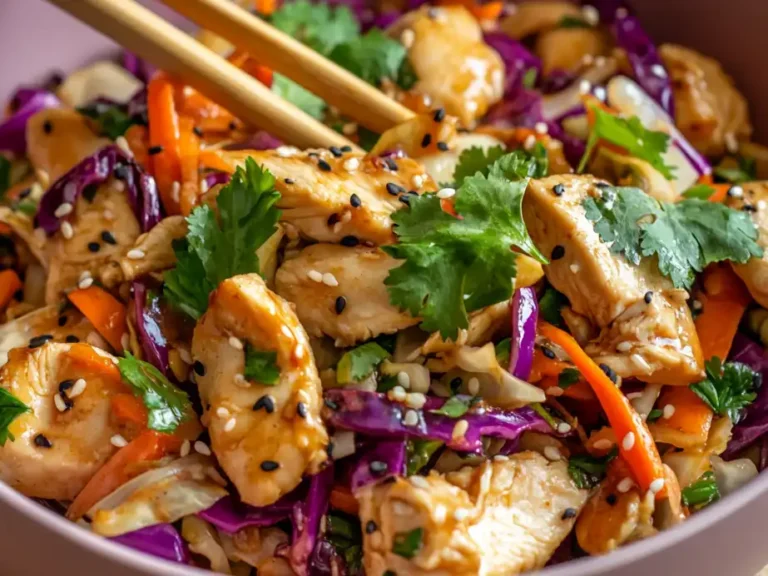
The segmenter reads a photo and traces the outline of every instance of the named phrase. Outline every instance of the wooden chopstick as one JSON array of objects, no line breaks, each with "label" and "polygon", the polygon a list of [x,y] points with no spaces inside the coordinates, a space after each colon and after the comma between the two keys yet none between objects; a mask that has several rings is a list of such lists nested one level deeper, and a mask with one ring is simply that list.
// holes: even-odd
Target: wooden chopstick
[{"label": "wooden chopstick", "polygon": [[212,31],[255,58],[260,63],[286,76],[304,87],[362,125],[376,132],[382,132],[413,117],[413,112],[385,95],[377,89],[324,57],[315,51],[240,7],[230,0],[161,0],[167,5],[202,27]]},{"label": "wooden chopstick", "polygon": [[319,122],[291,104],[283,100],[258,81],[228,62],[149,10],[130,0],[48,0],[54,4],[160,68],[180,78],[227,109],[245,122],[265,130],[290,144],[302,147],[352,146],[356,150],[361,150],[345,137]]}]

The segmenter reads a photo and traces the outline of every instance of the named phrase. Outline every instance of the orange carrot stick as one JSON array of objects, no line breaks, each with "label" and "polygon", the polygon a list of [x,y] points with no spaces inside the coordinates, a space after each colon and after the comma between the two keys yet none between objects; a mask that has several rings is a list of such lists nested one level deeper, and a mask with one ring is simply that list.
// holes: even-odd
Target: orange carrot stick
[{"label": "orange carrot stick", "polygon": [[199,180],[200,176],[199,171],[200,141],[194,131],[194,123],[191,118],[183,117],[180,121],[180,151],[181,173],[180,206],[181,214],[185,216],[189,215],[194,207],[198,203],[200,192]]},{"label": "orange carrot stick", "polygon": [[15,271],[10,269],[0,271],[0,310],[3,310],[10,302],[17,291],[23,288],[23,284]]},{"label": "orange carrot stick", "polygon": [[111,400],[111,412],[118,422],[125,424],[133,424],[146,429],[148,418],[148,411],[142,400],[131,394],[125,394],[116,394]]},{"label": "orange carrot stick", "polygon": [[668,405],[674,406],[674,413],[668,418],[661,418],[650,424],[649,428],[656,441],[673,445],[680,448],[686,448],[705,445],[713,419],[713,412],[694,392],[687,387],[675,386],[665,386],[656,404],[661,409]]},{"label": "orange carrot stick", "polygon": [[165,74],[159,73],[153,77],[148,86],[147,98],[150,146],[159,147],[160,152],[150,157],[150,168],[158,187],[165,210],[170,215],[179,213],[179,200],[174,191],[177,182],[181,181],[181,170],[179,144],[179,119],[176,109],[174,98],[174,85]]},{"label": "orange carrot stick", "polygon": [[126,309],[124,305],[105,290],[97,286],[91,286],[87,288],[75,290],[69,294],[69,299],[84,315],[115,350],[119,351],[123,350],[122,337],[127,332],[126,321]]}]

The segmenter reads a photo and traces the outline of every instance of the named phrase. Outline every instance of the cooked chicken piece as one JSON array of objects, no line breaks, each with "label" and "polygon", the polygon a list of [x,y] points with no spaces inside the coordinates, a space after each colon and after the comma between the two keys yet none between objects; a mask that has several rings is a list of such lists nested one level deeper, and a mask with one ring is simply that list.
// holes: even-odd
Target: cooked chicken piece
[{"label": "cooked chicken piece", "polygon": [[535,54],[541,58],[542,64],[542,73],[546,76],[557,70],[562,70],[570,72],[579,72],[592,57],[605,56],[610,53],[612,42],[605,32],[596,28],[558,28],[544,32],[539,35],[535,45]]},{"label": "cooked chicken piece", "polygon": [[85,106],[100,98],[106,99],[121,103],[128,102],[132,96],[144,87],[141,81],[123,67],[112,61],[102,60],[70,73],[57,90],[57,96],[68,105],[74,108]]},{"label": "cooked chicken piece", "polygon": [[[221,283],[211,296],[208,310],[195,328],[192,345],[193,357],[202,365],[197,371],[197,381],[205,413],[203,419],[208,428],[212,448],[220,464],[236,487],[243,501],[256,506],[267,506],[298,486],[304,474],[318,472],[325,462],[328,437],[319,414],[322,401],[319,377],[312,357],[308,338],[290,304],[269,290],[258,273],[233,277]],[[274,352],[280,373],[279,380],[274,386],[244,380],[245,356],[243,345],[260,352]]]},{"label": "cooked chicken piece", "polygon": [[58,301],[62,294],[77,287],[81,275],[87,271],[93,277],[97,277],[110,260],[122,254],[126,247],[132,247],[140,233],[140,229],[132,208],[120,182],[111,180],[99,187],[91,202],[83,196],[78,198],[73,211],[67,219],[75,234],[70,239],[66,238],[61,229],[48,240],[47,250],[49,265],[49,273],[46,291],[46,302],[51,303]]},{"label": "cooked chicken piece", "polygon": [[582,19],[582,13],[576,3],[563,1],[549,1],[535,0],[518,4],[500,23],[501,29],[513,38],[519,39],[558,27],[564,18],[571,18]]},{"label": "cooked chicken piece", "polygon": [[26,346],[32,338],[45,335],[51,335],[53,341],[61,342],[68,341],[86,341],[94,329],[91,323],[74,307],[68,307],[62,310],[59,304],[38,309],[7,323],[0,325],[0,367],[8,361],[8,354],[11,349]]},{"label": "cooked chicken piece", "polygon": [[439,332],[432,333],[421,348],[421,354],[425,356],[450,350],[463,346],[479,346],[490,341],[496,333],[505,328],[509,329],[509,301],[504,301],[473,312],[469,314],[469,325],[467,329],[460,329],[456,341],[443,339]]},{"label": "cooked chicken piece", "polygon": [[[111,356],[86,344],[47,343],[36,348],[16,348],[9,353],[9,360],[0,371],[0,385],[29,407],[31,411],[17,418],[8,429],[15,439],[0,447],[0,479],[29,497],[63,500],[72,500],[96,472],[116,450],[109,439],[123,431],[110,420],[112,394],[128,392]],[[81,390],[80,379],[84,379],[85,387]]]},{"label": "cooked chicken piece", "polygon": [[460,133],[453,140],[448,151],[433,153],[419,157],[419,161],[435,182],[442,183],[453,182],[455,170],[462,152],[473,147],[486,151],[497,146],[504,147],[504,143],[492,135],[475,132],[473,133]]},{"label": "cooked chicken piece", "polygon": [[[547,256],[558,246],[564,248],[564,255],[545,267],[546,276],[553,286],[568,297],[574,313],[584,316],[602,331],[599,337],[585,348],[598,363],[605,363],[621,377],[635,377],[645,382],[683,385],[699,380],[703,375],[701,349],[686,300],[687,296],[683,291],[675,290],[670,280],[661,275],[654,260],[644,259],[639,266],[632,265],[622,256],[611,252],[608,244],[603,242],[585,215],[582,203],[587,196],[601,194],[594,178],[563,175],[532,181],[524,199],[523,211],[530,235],[539,250]],[[551,191],[558,183],[565,188],[560,197]],[[649,304],[643,299],[649,291],[652,296]]]},{"label": "cooked chicken piece", "polygon": [[726,205],[737,210],[744,210],[746,206],[750,206],[749,211],[758,232],[758,243],[765,251],[762,258],[753,258],[745,264],[732,264],[735,271],[744,282],[753,298],[763,307],[768,307],[768,181],[743,183],[743,195],[739,197],[727,196],[725,200]]},{"label": "cooked chicken piece", "polygon": [[[435,191],[437,187],[416,161],[408,158],[386,159],[345,153],[337,159],[327,150],[301,152],[288,147],[277,150],[221,152],[232,165],[242,165],[247,157],[252,157],[256,162],[272,172],[276,179],[276,189],[283,195],[277,205],[282,211],[282,219],[297,227],[302,235],[316,241],[336,243],[347,237],[353,237],[361,242],[371,242],[375,244],[387,244],[395,242],[390,215],[404,205],[399,201],[400,191]],[[353,204],[353,195],[361,202],[356,208]],[[395,194],[388,192],[387,184],[394,190]],[[322,169],[318,165],[329,166],[330,170]]]},{"label": "cooked chicken piece", "polygon": [[646,161],[631,156],[616,153],[601,146],[589,164],[588,174],[589,173],[599,178],[603,178],[617,185],[622,186],[636,187],[641,189],[649,195],[663,202],[675,202],[679,196],[672,183]]},{"label": "cooked chicken piece", "polygon": [[27,155],[34,169],[45,174],[49,181],[42,186],[47,187],[84,159],[104,147],[110,144],[110,140],[96,136],[85,117],[73,109],[53,108],[41,111],[31,117],[26,125]]},{"label": "cooked chicken piece", "polygon": [[[550,462],[537,453],[523,451],[503,461],[486,462],[475,468],[466,467],[443,476],[433,472],[427,477],[398,478],[395,482],[366,486],[357,493],[363,532],[365,574],[380,576],[388,570],[398,574],[467,576],[471,575],[506,576],[543,567],[563,539],[567,536],[588,496],[586,491],[577,489],[570,478],[564,461]],[[411,559],[406,554],[410,549],[414,553]],[[405,554],[396,554],[402,548]]]},{"label": "cooked chicken piece", "polygon": [[[436,116],[437,112],[432,112],[414,115],[411,119],[396,125],[384,132],[369,153],[370,156],[379,156],[398,150],[403,152],[407,157],[423,159],[428,156],[440,156],[459,153],[455,150],[458,139],[472,138],[473,134],[463,134],[457,137],[457,119],[452,116]],[[439,150],[447,146],[451,152]],[[438,147],[439,142],[446,145]]]},{"label": "cooked chicken piece", "polygon": [[274,527],[265,527],[251,526],[242,529],[232,535],[221,534],[222,544],[226,553],[230,560],[244,562],[257,569],[257,573],[261,575],[266,567],[272,569],[276,568],[274,560],[279,560],[288,571],[284,573],[288,576],[294,576],[287,561],[281,558],[275,558],[275,551],[282,546],[290,544],[288,536],[284,531]]},{"label": "cooked chicken piece", "polygon": [[671,44],[665,44],[658,49],[663,62],[671,78],[675,103],[675,123],[688,140],[700,151],[709,156],[722,155],[729,147],[728,143],[729,139],[748,140],[752,132],[747,101],[735,87],[733,81],[723,70],[719,62],[688,48]]},{"label": "cooked chicken piece", "polygon": [[504,64],[498,53],[484,42],[482,29],[476,19],[462,6],[455,5],[437,8],[425,6],[418,10],[407,13],[389,29],[389,33],[403,41],[408,53],[409,61],[418,79],[412,90],[429,95],[434,103],[445,108],[448,114],[458,117],[463,125],[470,127],[488,111],[489,107],[502,99],[504,88]]},{"label": "cooked chicken piece", "polygon": [[295,305],[296,314],[309,335],[314,337],[329,336],[335,340],[337,346],[345,347],[384,334],[390,334],[419,323],[418,319],[390,304],[389,296],[384,281],[391,269],[401,265],[398,261],[376,248],[357,247],[353,248],[329,244],[316,244],[306,248],[295,258],[285,261],[276,273],[276,293]]},{"label": "cooked chicken piece", "polygon": [[41,229],[40,233],[35,232],[33,218],[20,211],[14,211],[8,207],[4,206],[0,206],[0,221],[8,225],[12,229],[13,235],[17,237],[26,245],[30,252],[38,261],[43,267],[47,269],[48,263],[46,250],[47,244],[45,236]]}]

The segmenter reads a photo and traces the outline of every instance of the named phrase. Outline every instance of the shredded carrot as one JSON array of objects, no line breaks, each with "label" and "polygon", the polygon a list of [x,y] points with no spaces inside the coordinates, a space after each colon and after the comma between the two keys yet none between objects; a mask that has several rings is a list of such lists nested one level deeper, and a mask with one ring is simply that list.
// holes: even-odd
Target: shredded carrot
[{"label": "shredded carrot", "polygon": [[680,448],[686,448],[704,445],[707,440],[713,419],[713,412],[695,393],[686,386],[665,386],[656,404],[662,409],[668,405],[674,406],[674,412],[669,418],[663,417],[650,424],[649,428],[656,441],[670,444]]},{"label": "shredded carrot", "polygon": [[198,202],[200,191],[199,181],[200,177],[199,170],[200,142],[194,131],[194,123],[191,118],[183,117],[180,121],[180,147],[181,175],[180,204],[181,214],[185,216],[189,215],[194,207]]},{"label": "shredded carrot", "polygon": [[502,13],[504,3],[499,1],[494,1],[485,3],[477,0],[440,0],[437,4],[445,6],[460,5],[465,7],[476,19],[481,21],[490,20],[496,20]]},{"label": "shredded carrot", "polygon": [[0,236],[9,236],[11,235],[13,231],[11,227],[7,224],[3,222],[0,222]]},{"label": "shredded carrot", "polygon": [[77,520],[85,514],[97,503],[120,486],[145,471],[138,464],[158,460],[170,453],[179,449],[181,443],[180,439],[169,435],[147,430],[139,435],[127,445],[114,454],[96,473],[77,496],[68,509],[67,516],[70,520]]},{"label": "shredded carrot", "polygon": [[79,289],[69,293],[69,299],[84,315],[115,350],[120,351],[124,348],[121,343],[123,334],[127,333],[126,320],[126,307],[108,292],[97,286],[91,286],[84,289]]},{"label": "shredded carrot", "polygon": [[8,269],[0,271],[0,310],[3,310],[10,302],[17,291],[23,288],[23,284],[15,270]]},{"label": "shredded carrot", "polygon": [[[591,433],[585,445],[589,453],[595,456],[604,456],[611,452],[611,451],[616,444],[616,438],[612,428],[605,426]],[[594,445],[598,443],[598,447]]]},{"label": "shredded carrot", "polygon": [[277,4],[277,0],[255,0],[255,8],[258,13],[263,16],[269,16],[276,10]]},{"label": "shredded carrot", "polygon": [[146,170],[148,170],[149,166],[148,144],[149,140],[148,129],[144,126],[136,125],[132,125],[126,132],[124,136],[134,156],[134,160]]},{"label": "shredded carrot", "polygon": [[[595,395],[591,388],[585,380],[581,380],[573,384],[562,389],[562,396],[564,397],[582,401],[595,400]],[[553,387],[559,388],[559,381],[558,376],[546,376],[535,384],[545,391]]]},{"label": "shredded carrot", "polygon": [[118,394],[112,397],[111,402],[111,413],[120,424],[132,424],[146,429],[148,418],[148,411],[141,399],[131,394],[125,394]]},{"label": "shredded carrot", "polygon": [[123,382],[118,368],[109,357],[103,356],[96,352],[90,345],[79,343],[75,343],[71,347],[67,357],[67,362],[75,367],[74,373],[86,373],[97,374],[104,378],[117,382]]},{"label": "shredded carrot", "polygon": [[150,170],[155,178],[164,208],[169,215],[179,214],[179,199],[174,193],[175,183],[180,183],[181,177],[181,167],[179,145],[179,119],[176,109],[174,97],[174,83],[162,72],[155,75],[148,85],[147,99],[150,147],[161,147],[160,152],[149,157]]},{"label": "shredded carrot", "polygon": [[[620,449],[622,455],[630,467],[638,483],[644,491],[649,490],[653,481],[664,478],[664,472],[657,448],[646,425],[635,411],[625,396],[592,359],[588,356],[571,335],[545,322],[539,322],[538,334],[561,347],[591,386],[617,438],[621,438]],[[624,446],[624,440],[631,433],[634,438],[632,446],[627,450]],[[663,488],[656,493],[656,499],[664,498],[665,492]]]},{"label": "shredded carrot", "polygon": [[341,486],[334,486],[330,495],[330,505],[335,508],[352,515],[357,516],[359,511],[359,505],[357,500],[349,489]]},{"label": "shredded carrot", "polygon": [[529,382],[536,382],[545,377],[557,377],[564,370],[568,368],[572,368],[572,364],[553,358],[548,358],[542,351],[540,347],[535,347]]},{"label": "shredded carrot", "polygon": [[455,210],[453,199],[449,198],[440,199],[440,204],[442,211],[456,218],[460,218],[459,214]]},{"label": "shredded carrot", "polygon": [[200,156],[200,166],[206,168],[223,171],[231,174],[235,172],[236,165],[224,157],[221,150],[214,150],[206,149],[201,151]]}]

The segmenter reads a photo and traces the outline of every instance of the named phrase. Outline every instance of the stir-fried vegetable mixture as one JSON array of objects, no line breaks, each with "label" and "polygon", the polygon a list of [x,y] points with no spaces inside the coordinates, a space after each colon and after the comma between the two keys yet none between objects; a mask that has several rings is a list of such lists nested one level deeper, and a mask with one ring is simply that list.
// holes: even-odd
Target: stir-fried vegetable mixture
[{"label": "stir-fried vegetable mixture", "polygon": [[719,63],[683,46],[654,44],[621,0],[587,3],[442,0],[436,3],[261,1],[238,3],[413,110],[415,118],[380,135],[353,122],[307,90],[202,29],[197,38],[294,105],[337,130],[368,152],[345,147],[302,151],[239,119],[200,92],[127,53],[121,63],[101,61],[54,82],[19,88],[6,108],[0,134],[0,479],[95,533],[142,552],[221,573],[318,575],[517,574],[580,556],[601,554],[679,523],[752,479],[768,463],[768,352],[768,255],[768,151],[752,141],[748,105]]}]

